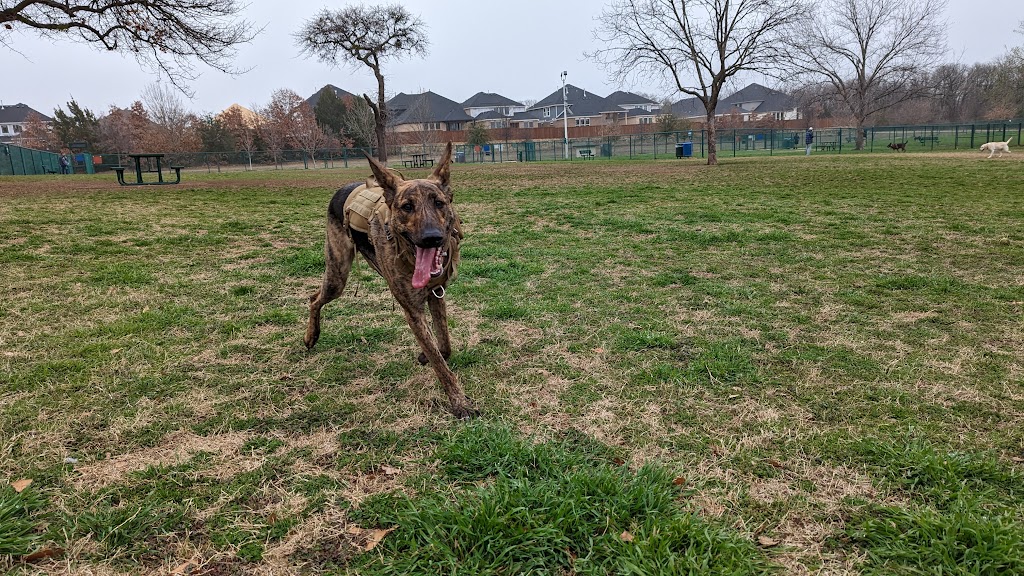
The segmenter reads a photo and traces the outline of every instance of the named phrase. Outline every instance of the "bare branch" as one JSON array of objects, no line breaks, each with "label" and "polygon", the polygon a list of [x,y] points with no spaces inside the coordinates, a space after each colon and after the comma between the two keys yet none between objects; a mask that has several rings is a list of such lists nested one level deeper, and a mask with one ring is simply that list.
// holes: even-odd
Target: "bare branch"
[{"label": "bare branch", "polygon": [[615,81],[623,83],[633,78],[660,78],[666,88],[697,98],[705,107],[710,140],[708,164],[717,164],[714,136],[716,107],[724,86],[729,79],[745,71],[755,71],[771,75],[782,70],[782,46],[786,44],[785,32],[805,15],[804,0],[617,0],[602,11],[594,36],[604,47],[586,55],[596,59]]},{"label": "bare branch", "polygon": [[823,0],[816,10],[809,14],[793,35],[801,40],[792,44],[788,56],[793,63],[797,75],[808,83],[829,85],[832,91],[844,104],[857,123],[857,148],[863,148],[863,127],[869,118],[896,105],[929,93],[931,89],[925,79],[929,71],[937,65],[946,52],[945,32],[946,24],[941,15],[945,12],[946,0]]},{"label": "bare branch", "polygon": [[47,37],[68,37],[109,50],[133,56],[141,66],[162,73],[178,89],[190,96],[188,83],[197,79],[196,61],[226,73],[233,74],[244,72],[233,67],[232,62],[238,45],[252,40],[262,30],[253,27],[252,23],[235,19],[247,6],[234,0],[116,0],[103,2],[80,0],[0,0],[0,45],[9,45],[12,32],[29,28]]}]

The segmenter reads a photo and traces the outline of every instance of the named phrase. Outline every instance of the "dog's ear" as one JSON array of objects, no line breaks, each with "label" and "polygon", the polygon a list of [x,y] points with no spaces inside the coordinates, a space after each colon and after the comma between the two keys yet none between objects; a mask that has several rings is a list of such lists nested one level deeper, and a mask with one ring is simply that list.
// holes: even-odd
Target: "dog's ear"
[{"label": "dog's ear", "polygon": [[428,179],[438,185],[440,189],[448,195],[450,202],[452,194],[449,187],[450,177],[450,165],[453,147],[452,143],[450,140],[447,144],[441,159],[431,175]]},{"label": "dog's ear", "polygon": [[390,207],[396,195],[399,185],[404,182],[404,178],[399,174],[392,170],[382,165],[364,150],[363,153],[366,157],[377,182],[383,190],[386,204]]}]

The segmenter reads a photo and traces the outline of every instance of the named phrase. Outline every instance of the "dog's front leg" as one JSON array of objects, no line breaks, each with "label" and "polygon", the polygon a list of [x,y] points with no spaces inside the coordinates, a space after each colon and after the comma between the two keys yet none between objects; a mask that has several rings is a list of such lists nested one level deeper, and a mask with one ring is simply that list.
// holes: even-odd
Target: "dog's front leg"
[{"label": "dog's front leg", "polygon": [[[447,361],[451,355],[451,347],[450,336],[447,323],[447,318],[446,305],[443,298],[438,298],[432,294],[427,297],[428,304],[430,311],[433,331],[437,345],[442,357]],[[428,360],[425,354],[421,352],[418,358],[418,362],[422,365],[428,364]]]},{"label": "dog's front leg", "polygon": [[467,418],[478,415],[478,411],[473,407],[472,402],[464,393],[455,375],[451,370],[441,352],[431,336],[429,328],[422,310],[415,314],[409,310],[403,308],[408,323],[428,362],[433,368],[437,377],[449,398],[450,404],[450,410],[457,418]]}]

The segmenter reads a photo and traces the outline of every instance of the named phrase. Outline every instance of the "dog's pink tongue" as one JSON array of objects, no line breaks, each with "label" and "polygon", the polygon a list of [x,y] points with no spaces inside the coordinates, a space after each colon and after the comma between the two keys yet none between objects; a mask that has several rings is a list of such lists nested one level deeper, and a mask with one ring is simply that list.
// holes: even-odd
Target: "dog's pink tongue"
[{"label": "dog's pink tongue", "polygon": [[417,289],[423,289],[428,283],[436,254],[437,248],[423,248],[416,246],[415,270],[412,279],[412,286]]}]

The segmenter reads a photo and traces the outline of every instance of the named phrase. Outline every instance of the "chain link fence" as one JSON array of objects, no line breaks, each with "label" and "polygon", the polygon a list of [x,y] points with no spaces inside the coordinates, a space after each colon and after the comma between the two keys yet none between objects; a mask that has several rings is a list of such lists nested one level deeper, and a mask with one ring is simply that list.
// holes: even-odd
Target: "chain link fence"
[{"label": "chain link fence", "polygon": [[[707,131],[702,130],[623,135],[610,134],[598,137],[533,141],[494,142],[479,146],[460,144],[455,146],[453,161],[463,163],[558,161],[583,161],[613,159],[706,158],[708,149]],[[863,149],[857,150],[857,131],[852,128],[816,128],[812,150],[813,154],[844,154],[889,151],[889,144],[904,144],[906,152],[941,152],[978,149],[981,144],[991,141],[1021,140],[1024,122],[1011,122],[939,125],[869,127],[863,131]],[[187,170],[212,172],[293,169],[326,169],[367,165],[363,153],[373,154],[372,149],[342,148],[317,150],[313,154],[303,150],[203,152],[166,154],[165,164],[185,166]],[[720,157],[795,155],[805,153],[804,130],[764,128],[719,128],[716,134],[717,152]],[[54,153],[8,145],[0,145],[0,175],[59,173],[59,156]],[[434,141],[392,147],[389,151],[389,165],[401,169],[427,167],[413,162],[414,156],[438,159],[444,150],[443,133],[433,133]],[[126,155],[105,154],[92,156],[97,171],[125,165]]]}]

